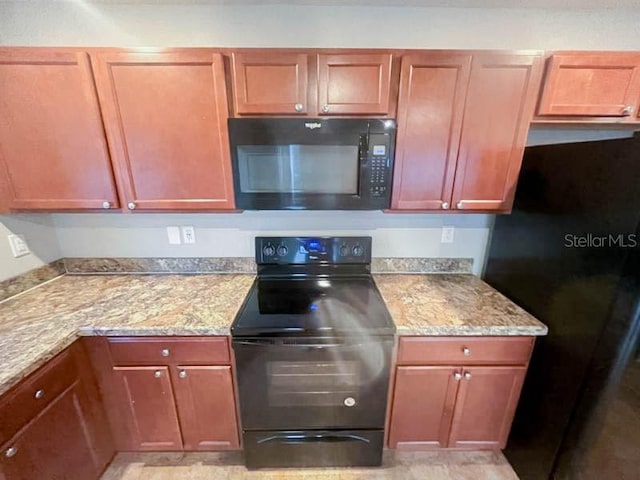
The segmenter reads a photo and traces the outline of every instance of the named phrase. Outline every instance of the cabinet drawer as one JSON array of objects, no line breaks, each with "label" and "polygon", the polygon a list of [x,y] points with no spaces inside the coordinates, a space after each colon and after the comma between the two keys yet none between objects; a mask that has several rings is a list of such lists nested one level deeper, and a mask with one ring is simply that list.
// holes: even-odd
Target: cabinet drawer
[{"label": "cabinet drawer", "polygon": [[108,339],[112,360],[115,365],[125,365],[146,364],[159,365],[179,363],[184,364],[229,364],[230,360],[228,342],[227,337],[218,337],[137,337],[113,337]]},{"label": "cabinet drawer", "polygon": [[72,354],[70,350],[66,350],[29,377],[4,398],[0,403],[0,445],[8,440],[20,429],[40,413],[49,404],[76,381],[78,377],[77,367]]},{"label": "cabinet drawer", "polygon": [[464,365],[491,364],[520,365],[528,362],[534,341],[533,337],[401,337],[399,341],[398,358],[398,364],[411,365],[430,364],[428,365],[441,364]]}]

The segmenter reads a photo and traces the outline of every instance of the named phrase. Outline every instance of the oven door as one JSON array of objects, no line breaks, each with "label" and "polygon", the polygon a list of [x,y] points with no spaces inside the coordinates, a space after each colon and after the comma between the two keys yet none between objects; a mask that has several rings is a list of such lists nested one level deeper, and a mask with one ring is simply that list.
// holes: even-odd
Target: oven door
[{"label": "oven door", "polygon": [[[377,129],[385,123],[380,120],[352,119],[277,119],[243,118],[229,120],[229,127],[236,206],[241,209],[383,209],[389,206],[389,188],[379,192],[379,186],[372,187],[372,179],[379,181],[381,165],[386,158],[376,158],[376,165],[372,166],[368,153],[368,142],[370,138],[370,125],[373,121]],[[394,127],[390,127],[388,134],[375,134],[376,147],[390,155]]]},{"label": "oven door", "polygon": [[233,339],[242,423],[245,430],[308,429],[317,428],[384,428],[393,337],[324,339],[297,337],[269,339],[257,338]]}]

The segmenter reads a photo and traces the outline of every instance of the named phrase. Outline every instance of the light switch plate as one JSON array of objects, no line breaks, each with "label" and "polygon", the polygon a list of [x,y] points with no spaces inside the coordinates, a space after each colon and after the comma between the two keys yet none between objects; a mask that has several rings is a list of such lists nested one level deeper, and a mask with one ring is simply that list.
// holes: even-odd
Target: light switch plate
[{"label": "light switch plate", "polygon": [[31,253],[27,243],[23,235],[9,234],[8,238],[11,248],[13,254],[15,258],[21,257],[27,255]]},{"label": "light switch plate", "polygon": [[181,244],[181,238],[180,231],[179,227],[175,226],[168,226],[167,228],[167,232],[168,240],[170,245],[177,245]]},{"label": "light switch plate", "polygon": [[454,232],[455,230],[453,226],[446,226],[442,228],[441,243],[453,243],[454,239]]},{"label": "light switch plate", "polygon": [[183,226],[182,229],[183,242],[186,244],[195,244],[196,242],[195,232],[195,228],[192,226]]}]

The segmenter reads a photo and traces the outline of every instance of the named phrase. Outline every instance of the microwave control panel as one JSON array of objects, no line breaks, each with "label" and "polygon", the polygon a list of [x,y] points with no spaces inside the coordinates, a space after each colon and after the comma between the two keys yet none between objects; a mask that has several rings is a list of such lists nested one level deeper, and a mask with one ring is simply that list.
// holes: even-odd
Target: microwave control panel
[{"label": "microwave control panel", "polygon": [[370,190],[371,196],[378,197],[387,195],[387,190],[389,187],[389,181],[391,176],[390,171],[390,136],[386,134],[371,134],[369,137],[369,149],[368,153],[370,165]]}]

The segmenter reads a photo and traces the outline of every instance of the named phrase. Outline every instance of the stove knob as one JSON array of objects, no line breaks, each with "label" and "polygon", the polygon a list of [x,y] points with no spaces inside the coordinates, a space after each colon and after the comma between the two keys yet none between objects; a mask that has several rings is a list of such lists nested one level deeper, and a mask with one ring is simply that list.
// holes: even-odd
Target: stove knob
[{"label": "stove knob", "polygon": [[276,252],[275,248],[270,244],[268,244],[264,246],[262,251],[264,256],[267,257],[273,256]]},{"label": "stove knob", "polygon": [[354,256],[359,257],[357,256],[362,256],[364,253],[364,248],[359,245],[357,245],[353,247],[352,252]]},{"label": "stove knob", "polygon": [[278,255],[283,257],[287,255],[288,251],[288,248],[283,244],[281,244],[277,249],[277,253]]},{"label": "stove knob", "polygon": [[348,246],[346,245],[342,245],[339,250],[339,255],[343,257],[351,255],[350,254],[350,250]]}]

